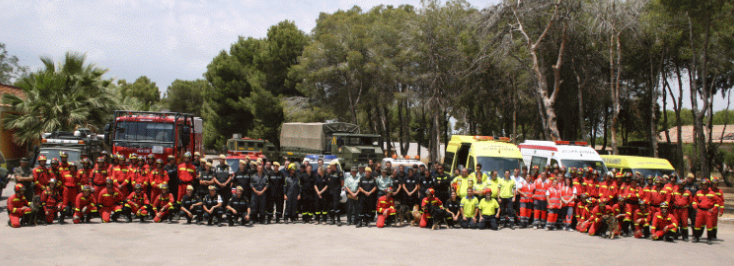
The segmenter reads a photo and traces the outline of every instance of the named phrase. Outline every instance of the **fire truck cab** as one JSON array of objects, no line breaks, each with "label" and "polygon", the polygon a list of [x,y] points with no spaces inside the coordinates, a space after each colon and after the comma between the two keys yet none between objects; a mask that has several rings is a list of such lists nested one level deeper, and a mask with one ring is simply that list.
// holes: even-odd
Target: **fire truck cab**
[{"label": "fire truck cab", "polygon": [[79,163],[81,159],[88,158],[94,161],[105,148],[100,137],[86,129],[80,129],[74,132],[68,132],[58,131],[50,133],[46,133],[42,134],[41,144],[38,150],[31,159],[32,165],[37,166],[37,159],[39,155],[43,155],[47,157],[46,163],[48,166],[53,158],[60,159],[61,152],[67,152],[69,156],[68,158],[69,162],[75,162]]},{"label": "fire truck cab", "polygon": [[105,142],[111,145],[113,154],[119,153],[127,157],[132,153],[136,153],[140,156],[154,155],[156,159],[166,160],[166,156],[173,155],[179,159],[185,152],[203,152],[202,137],[203,127],[202,119],[191,114],[172,112],[122,111],[117,110],[115,114],[114,120],[105,127]]}]

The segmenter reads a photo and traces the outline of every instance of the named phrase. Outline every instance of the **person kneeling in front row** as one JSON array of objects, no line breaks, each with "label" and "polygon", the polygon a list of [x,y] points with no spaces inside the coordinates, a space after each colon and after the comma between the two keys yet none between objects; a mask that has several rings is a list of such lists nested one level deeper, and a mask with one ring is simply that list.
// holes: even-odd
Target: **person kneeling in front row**
[{"label": "person kneeling in front row", "polygon": [[479,203],[478,208],[481,213],[481,217],[476,225],[480,229],[484,229],[488,228],[492,230],[498,230],[498,225],[497,221],[499,217],[501,212],[499,203],[495,199],[491,197],[491,189],[485,189],[485,198]]},{"label": "person kneeling in front row", "polygon": [[243,193],[244,191],[243,187],[239,186],[236,189],[236,193],[231,198],[226,206],[227,212],[226,214],[227,216],[229,226],[234,226],[235,222],[239,220],[241,225],[245,225],[250,222],[250,214],[251,210],[249,206],[249,201]]}]

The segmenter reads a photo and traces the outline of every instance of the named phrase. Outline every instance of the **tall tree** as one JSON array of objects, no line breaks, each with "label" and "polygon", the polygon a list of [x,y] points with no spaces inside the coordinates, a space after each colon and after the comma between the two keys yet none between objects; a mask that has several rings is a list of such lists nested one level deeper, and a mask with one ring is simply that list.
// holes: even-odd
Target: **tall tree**
[{"label": "tall tree", "polygon": [[117,83],[120,88],[121,96],[125,98],[133,97],[139,100],[147,107],[149,107],[159,102],[161,98],[159,89],[154,81],[153,83],[149,78],[145,76],[141,76],[132,83],[127,83],[127,81],[123,79],[117,81]]},{"label": "tall tree", "polygon": [[4,43],[0,43],[0,84],[11,84],[12,81],[18,78],[27,73],[28,68],[20,65],[19,60],[16,55],[10,55],[6,49]]},{"label": "tall tree", "polygon": [[77,128],[82,127],[97,130],[107,122],[115,105],[113,99],[106,89],[102,76],[108,71],[86,62],[86,55],[72,52],[67,52],[62,62],[58,65],[49,57],[41,57],[44,68],[21,78],[15,84],[25,92],[26,100],[11,94],[3,94],[2,102],[11,106],[12,112],[5,118],[4,122],[8,129],[16,130],[15,140],[19,145],[39,140],[42,133],[56,131],[72,131]]},{"label": "tall tree", "polygon": [[212,89],[210,84],[206,80],[198,79],[193,81],[181,80],[177,79],[169,86],[162,101],[166,109],[176,112],[190,113],[198,116],[202,116],[202,106],[204,101],[203,96],[206,92]]}]

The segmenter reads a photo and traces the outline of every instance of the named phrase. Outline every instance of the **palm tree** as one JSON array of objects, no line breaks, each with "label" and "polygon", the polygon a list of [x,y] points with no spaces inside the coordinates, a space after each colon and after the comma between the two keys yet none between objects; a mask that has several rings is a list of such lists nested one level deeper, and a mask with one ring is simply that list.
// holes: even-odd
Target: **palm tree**
[{"label": "palm tree", "polygon": [[62,63],[57,66],[49,57],[41,57],[44,68],[21,78],[15,85],[25,91],[26,99],[22,99],[14,95],[7,94],[3,95],[2,102],[11,106],[12,111],[4,120],[7,129],[15,131],[15,143],[24,144],[39,139],[42,133],[56,131],[71,131],[79,127],[89,128],[93,130],[98,129],[110,118],[116,104],[112,96],[106,88],[106,82],[101,77],[108,71],[91,64],[85,64],[86,55],[67,51]]}]

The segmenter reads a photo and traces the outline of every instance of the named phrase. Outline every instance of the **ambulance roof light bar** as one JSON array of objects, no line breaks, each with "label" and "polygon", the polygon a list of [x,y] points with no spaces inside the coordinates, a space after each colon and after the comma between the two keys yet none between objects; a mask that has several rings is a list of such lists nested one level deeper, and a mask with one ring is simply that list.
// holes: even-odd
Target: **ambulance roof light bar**
[{"label": "ambulance roof light bar", "polygon": [[588,144],[587,142],[583,141],[565,141],[559,140],[561,141],[556,141],[554,142],[558,145],[570,145],[583,146],[587,146]]}]

